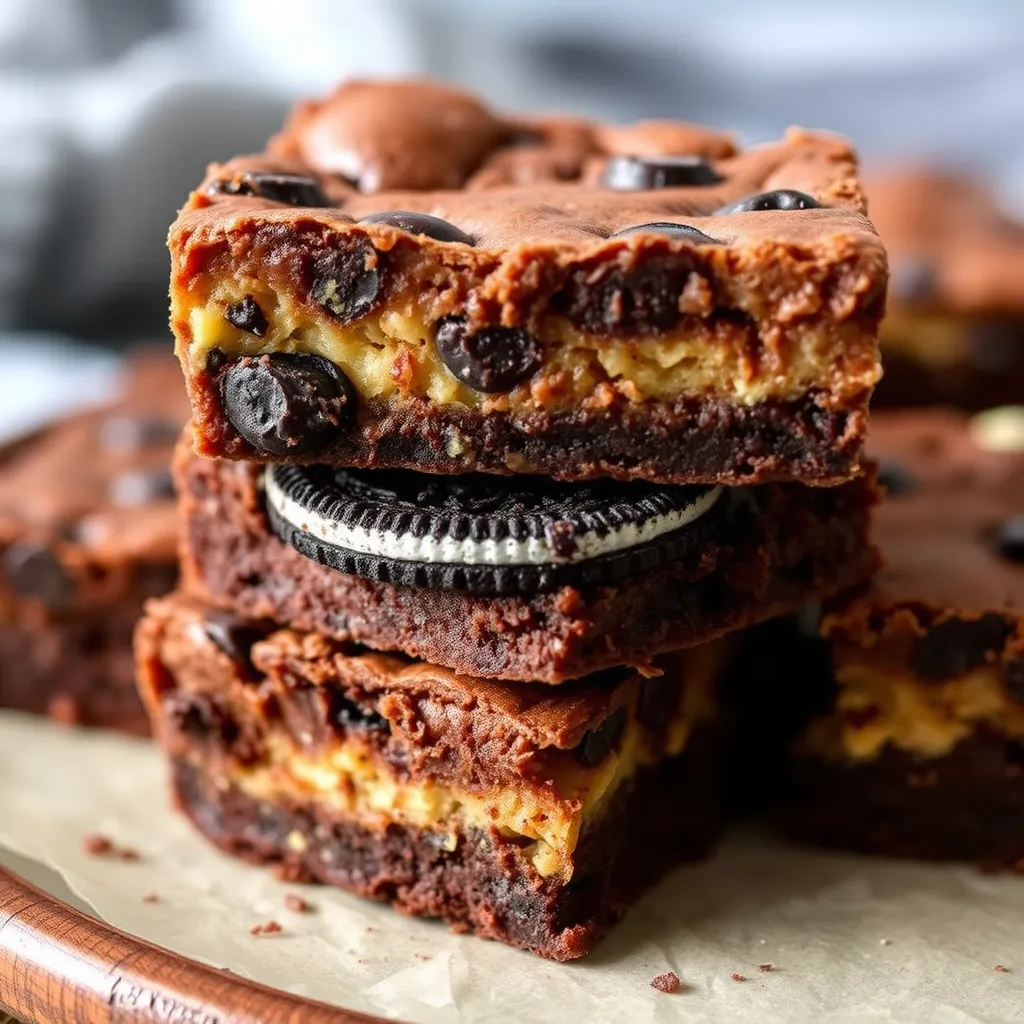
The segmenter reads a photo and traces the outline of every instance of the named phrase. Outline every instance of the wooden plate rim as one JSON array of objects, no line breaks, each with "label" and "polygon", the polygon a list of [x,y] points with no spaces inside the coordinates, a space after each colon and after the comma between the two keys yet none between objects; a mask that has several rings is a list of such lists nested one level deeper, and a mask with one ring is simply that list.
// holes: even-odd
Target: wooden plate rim
[{"label": "wooden plate rim", "polygon": [[271,1024],[383,1024],[389,1020],[297,997],[198,962],[123,932],[72,907],[5,868],[0,866],[0,1006],[27,1024],[50,1024],[53,1020],[77,1024]]}]

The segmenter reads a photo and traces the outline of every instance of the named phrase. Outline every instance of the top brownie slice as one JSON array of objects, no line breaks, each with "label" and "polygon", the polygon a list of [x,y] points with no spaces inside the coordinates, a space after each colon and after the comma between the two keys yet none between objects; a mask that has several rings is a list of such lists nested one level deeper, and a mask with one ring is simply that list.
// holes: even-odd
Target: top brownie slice
[{"label": "top brownie slice", "polygon": [[434,84],[354,82],[319,103],[301,105],[264,154],[213,166],[172,227],[172,324],[192,399],[198,453],[242,459],[456,472],[533,473],[576,481],[601,476],[680,483],[794,480],[833,485],[857,473],[869,397],[879,374],[877,332],[887,281],[885,251],[865,216],[852,148],[839,138],[791,130],[781,142],[741,151],[729,136],[683,123],[656,121],[621,127],[568,119],[525,120],[499,116],[467,94]]}]

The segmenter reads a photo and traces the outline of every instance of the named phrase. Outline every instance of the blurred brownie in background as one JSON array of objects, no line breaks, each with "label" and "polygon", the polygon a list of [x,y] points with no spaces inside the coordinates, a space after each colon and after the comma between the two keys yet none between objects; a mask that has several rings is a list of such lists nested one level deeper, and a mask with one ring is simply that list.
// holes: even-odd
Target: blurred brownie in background
[{"label": "blurred brownie in background", "polygon": [[807,670],[814,658],[795,663],[779,688],[780,699],[802,699],[807,725],[789,751],[786,819],[794,832],[813,841],[876,853],[1018,865],[1024,857],[1024,410],[1006,407],[969,417],[942,409],[876,414],[870,446],[883,461],[882,477],[890,489],[875,518],[875,537],[886,564],[868,588],[826,608],[818,641],[823,649],[817,675]]},{"label": "blurred brownie in background", "polygon": [[167,353],[144,349],[128,357],[120,397],[108,406],[65,417],[0,448],[0,706],[47,714],[62,722],[109,727],[141,734],[149,731],[133,682],[131,636],[145,599],[171,590],[177,578],[174,501],[169,466],[170,454],[188,413],[177,362]]},{"label": "blurred brownie in background", "polygon": [[873,406],[948,404],[972,410],[1024,400],[1024,222],[1014,221],[981,184],[945,171],[920,169],[893,173],[868,181],[869,213],[889,252],[891,273],[887,316],[881,330],[884,377],[874,393]]}]

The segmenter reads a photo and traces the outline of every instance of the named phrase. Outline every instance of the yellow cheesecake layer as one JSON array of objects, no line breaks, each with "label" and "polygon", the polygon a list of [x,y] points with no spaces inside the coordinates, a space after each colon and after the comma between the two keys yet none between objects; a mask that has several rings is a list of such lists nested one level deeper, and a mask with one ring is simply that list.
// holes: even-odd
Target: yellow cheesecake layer
[{"label": "yellow cheesecake layer", "polygon": [[[208,352],[217,347],[230,356],[283,352],[320,354],[342,369],[364,400],[415,397],[442,404],[459,404],[479,411],[527,414],[531,412],[606,405],[616,401],[670,400],[680,396],[719,397],[734,403],[752,405],[767,399],[794,400],[815,387],[830,387],[837,374],[836,357],[846,337],[851,346],[860,343],[862,331],[853,324],[822,326],[789,325],[784,343],[760,345],[754,354],[745,328],[725,321],[701,330],[646,337],[603,339],[577,331],[563,317],[550,316],[537,332],[545,348],[544,362],[530,378],[507,394],[487,395],[472,390],[451,374],[438,355],[431,330],[411,304],[372,314],[347,327],[333,324],[312,314],[308,308],[261,288],[258,282],[220,282],[206,299],[178,298],[172,317],[177,325],[187,324],[190,338],[178,338],[193,373],[204,368]],[[225,318],[225,309],[249,295],[259,304],[270,325],[261,339],[232,326]],[[875,374],[851,383],[851,390],[874,385]]]}]

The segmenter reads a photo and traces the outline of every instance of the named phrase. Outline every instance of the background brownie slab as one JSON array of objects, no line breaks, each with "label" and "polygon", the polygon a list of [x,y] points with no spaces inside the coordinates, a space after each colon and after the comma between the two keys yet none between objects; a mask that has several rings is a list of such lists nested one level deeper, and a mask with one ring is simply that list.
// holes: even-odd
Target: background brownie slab
[{"label": "background brownie slab", "polygon": [[856,473],[868,399],[878,375],[877,332],[886,283],[885,251],[864,217],[853,150],[841,139],[793,130],[779,143],[740,152],[731,137],[679,122],[644,122],[622,128],[569,119],[528,120],[501,117],[464,93],[429,83],[355,83],[298,110],[265,154],[213,167],[172,226],[172,325],[192,398],[197,450],[205,455],[355,466],[396,466],[436,472],[518,472],[581,480],[601,475],[672,482],[841,481]]},{"label": "background brownie slab", "polygon": [[171,452],[187,410],[176,365],[166,354],[147,352],[132,356],[124,372],[123,397],[110,406],[60,420],[0,451],[0,705],[49,714],[63,721],[143,732],[148,728],[134,685],[130,638],[145,599],[173,588],[177,575],[175,552],[176,525],[170,475]]},{"label": "background brownie slab", "polygon": [[707,514],[716,521],[692,555],[614,586],[563,589],[531,597],[482,597],[450,591],[396,586],[344,575],[299,554],[269,531],[260,484],[262,465],[202,459],[192,454],[187,436],[175,454],[183,529],[182,570],[186,588],[209,601],[249,617],[264,617],[385,650],[395,650],[472,675],[554,683],[619,664],[644,664],[657,653],[705,641],[725,631],[786,612],[866,578],[876,561],[866,538],[875,489],[867,476],[836,488],[810,488],[795,484],[765,485],[724,495],[720,507]]},{"label": "background brownie slab", "polygon": [[888,314],[881,329],[885,374],[874,395],[874,405],[949,404],[972,410],[1024,400],[1024,222],[1012,220],[982,183],[934,168],[891,173],[868,183],[872,219],[884,239],[892,261]]},{"label": "background brownie slab", "polygon": [[986,414],[971,421],[950,412],[875,415],[871,443],[893,490],[877,513],[875,533],[885,564],[869,589],[832,605],[822,621],[821,634],[828,653],[804,700],[813,719],[791,748],[788,820],[797,833],[813,839],[876,852],[1009,863],[1024,858],[1024,696],[1024,429],[1017,435],[1018,451],[993,450],[1012,441],[1011,424],[1024,425],[1012,410],[1002,410],[1006,423]]},{"label": "background brownie slab", "polygon": [[416,915],[441,917],[455,929],[501,940],[559,960],[582,956],[637,896],[680,858],[702,855],[715,838],[727,808],[723,760],[726,732],[717,719],[714,688],[736,643],[705,645],[662,659],[659,679],[619,671],[558,689],[469,679],[424,663],[359,650],[319,636],[233,618],[180,595],[151,603],[137,634],[140,687],[172,766],[175,797],[203,833],[227,851],[258,863],[277,863],[288,876],[331,882]]}]

